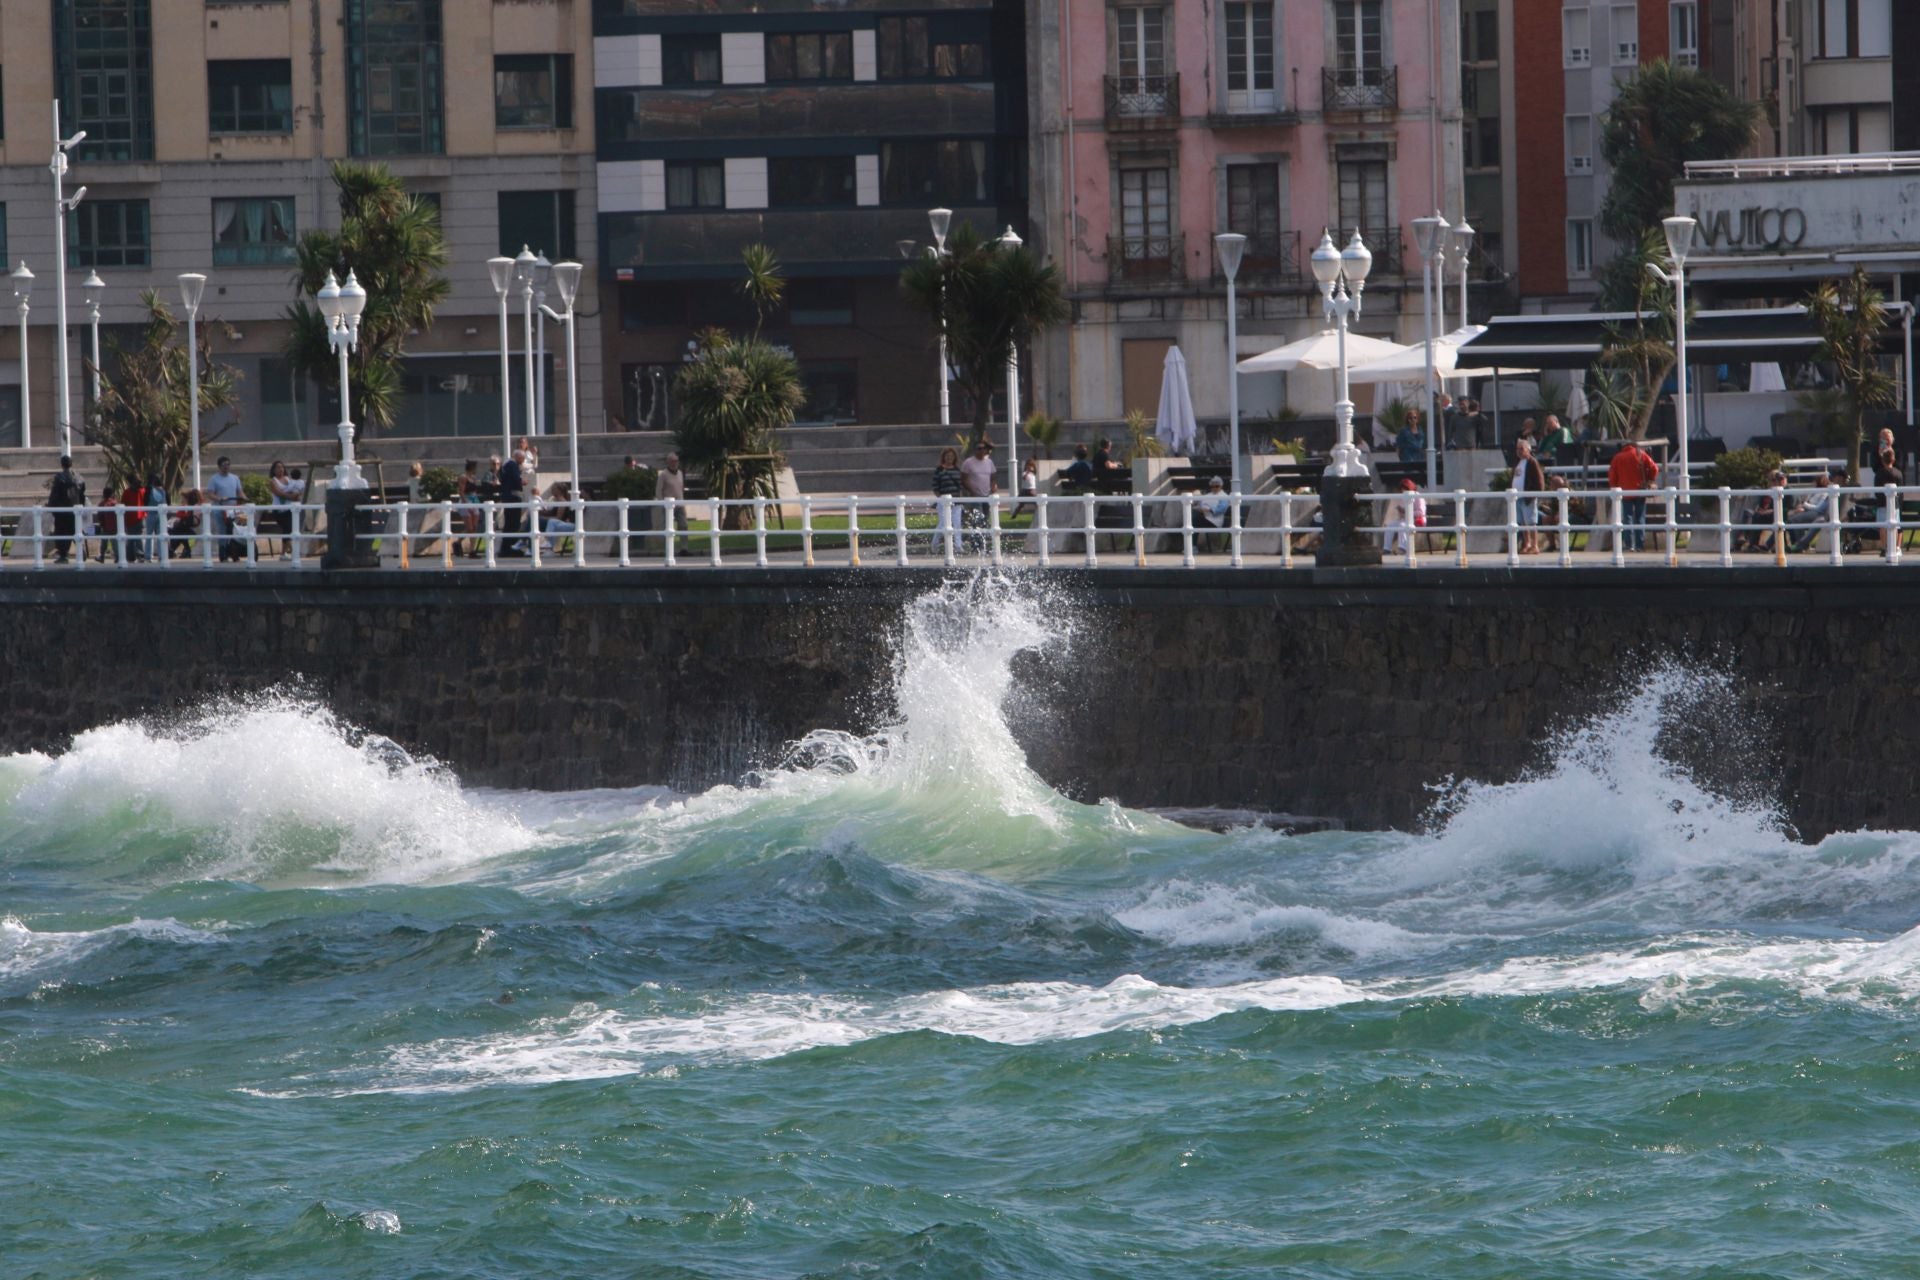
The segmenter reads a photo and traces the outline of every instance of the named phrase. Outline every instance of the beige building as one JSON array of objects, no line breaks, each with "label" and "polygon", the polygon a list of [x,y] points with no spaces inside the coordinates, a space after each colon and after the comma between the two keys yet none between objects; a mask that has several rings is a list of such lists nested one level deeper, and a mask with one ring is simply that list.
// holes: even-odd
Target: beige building
[{"label": "beige building", "polygon": [[[64,132],[84,130],[65,188],[88,193],[67,219],[73,415],[80,419],[88,319],[79,284],[94,269],[107,284],[102,331],[133,338],[143,289],[155,289],[178,310],[178,274],[193,271],[209,276],[201,315],[226,321],[239,334],[215,349],[244,373],[240,419],[226,439],[330,439],[338,411],[332,388],[298,384],[282,357],[294,245],[301,232],[338,225],[328,162],[343,157],[385,161],[414,192],[439,204],[449,249],[451,293],[434,326],[413,341],[397,434],[499,437],[499,308],[484,261],[527,242],[553,260],[585,261],[578,337],[584,430],[601,427],[590,5],[573,0],[5,0],[0,5],[0,245],[11,268],[25,261],[36,276],[30,320],[33,443],[51,443],[56,415],[52,102],[60,100]],[[7,324],[0,340],[0,445],[19,444],[19,330],[10,290],[0,288]],[[566,409],[560,328],[548,326],[550,426],[564,431]],[[518,299],[511,327],[516,412],[524,402]]]}]

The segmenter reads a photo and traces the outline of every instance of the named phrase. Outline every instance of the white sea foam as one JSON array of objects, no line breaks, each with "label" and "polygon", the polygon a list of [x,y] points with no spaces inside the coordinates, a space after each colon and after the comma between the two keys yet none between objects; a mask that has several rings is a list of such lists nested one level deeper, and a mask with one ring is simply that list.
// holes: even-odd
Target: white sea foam
[{"label": "white sea foam", "polygon": [[61,756],[14,756],[0,763],[13,791],[3,819],[22,843],[54,844],[84,833],[86,857],[106,856],[122,841],[151,846],[150,836],[189,836],[199,849],[193,874],[268,882],[377,883],[424,881],[458,872],[531,842],[532,837],[508,811],[477,803],[444,770],[412,759],[387,740],[359,735],[323,708],[279,695],[223,703],[195,718],[163,728],[123,722],[83,732]]},{"label": "white sea foam", "polygon": [[25,976],[41,977],[119,940],[131,937],[184,945],[196,945],[220,941],[220,934],[186,926],[173,919],[150,920],[141,919],[89,931],[35,931],[16,917],[0,918],[0,979],[13,979]]},{"label": "white sea foam", "polygon": [[1138,903],[1112,911],[1114,919],[1128,928],[1167,945],[1198,948],[1240,946],[1287,934],[1309,934],[1326,943],[1364,958],[1420,952],[1446,945],[1454,939],[1445,934],[1420,934],[1380,920],[1342,914],[1319,907],[1275,902],[1248,888],[1174,880],[1154,887]]}]

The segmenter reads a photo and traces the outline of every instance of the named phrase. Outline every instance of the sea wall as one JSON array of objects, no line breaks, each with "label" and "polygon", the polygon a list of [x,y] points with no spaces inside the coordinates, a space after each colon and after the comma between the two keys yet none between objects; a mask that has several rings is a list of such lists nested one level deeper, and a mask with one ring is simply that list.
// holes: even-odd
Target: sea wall
[{"label": "sea wall", "polygon": [[[1645,748],[1682,757],[1719,787],[1774,795],[1804,835],[1868,826],[1920,829],[1920,791],[1899,778],[1920,749],[1913,699],[1920,679],[1920,572],[1901,568],[1800,566],[1641,570],[1049,571],[1038,598],[1072,643],[1020,661],[1008,715],[1036,770],[1068,793],[1135,804],[1244,806],[1332,816],[1358,827],[1416,826],[1447,778],[1502,781],[1543,765],[1555,730],[1650,698],[1662,668],[1725,674],[1663,727],[1648,721]],[[169,716],[266,690],[325,703],[344,719],[447,762],[469,783],[549,788],[660,783],[691,788],[734,779],[813,727],[867,729],[885,722],[894,646],[906,602],[940,582],[937,572],[889,570],[570,571],[160,574],[99,570],[0,573],[0,661],[6,672],[0,750],[60,750],[77,731],[132,717]],[[1605,822],[1606,813],[1579,813],[1566,822]]]}]

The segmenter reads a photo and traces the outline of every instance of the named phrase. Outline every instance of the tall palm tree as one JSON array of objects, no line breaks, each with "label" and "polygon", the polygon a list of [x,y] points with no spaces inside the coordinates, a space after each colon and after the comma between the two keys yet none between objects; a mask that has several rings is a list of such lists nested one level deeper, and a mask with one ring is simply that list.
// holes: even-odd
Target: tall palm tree
[{"label": "tall palm tree", "polygon": [[909,300],[945,329],[949,359],[973,404],[973,440],[985,439],[991,398],[1004,381],[1008,360],[1014,345],[1070,318],[1071,310],[1061,291],[1057,269],[1041,263],[1025,246],[1011,247],[983,236],[969,224],[962,224],[948,237],[943,255],[915,256],[901,273],[902,286]]},{"label": "tall palm tree", "polygon": [[1749,143],[1760,114],[1757,105],[1744,102],[1707,75],[1660,59],[1645,66],[1621,86],[1602,120],[1601,151],[1611,172],[1599,219],[1601,228],[1611,239],[1631,247],[1673,211],[1673,190],[1688,162],[1727,158],[1739,154]]},{"label": "tall palm tree", "polygon": [[1808,311],[1823,339],[1816,358],[1834,365],[1838,385],[1845,393],[1846,417],[1851,436],[1848,463],[1849,484],[1859,484],[1860,458],[1867,410],[1890,406],[1896,401],[1895,382],[1879,362],[1880,339],[1888,323],[1883,294],[1871,285],[1864,267],[1857,265],[1847,280],[1823,282],[1808,299]]}]

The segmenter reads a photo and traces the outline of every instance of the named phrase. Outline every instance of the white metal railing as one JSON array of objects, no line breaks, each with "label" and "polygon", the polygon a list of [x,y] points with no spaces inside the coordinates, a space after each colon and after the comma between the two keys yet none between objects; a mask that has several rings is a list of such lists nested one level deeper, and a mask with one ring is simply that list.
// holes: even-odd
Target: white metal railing
[{"label": "white metal railing", "polygon": [[[766,567],[951,567],[967,564],[1085,567],[1279,567],[1310,564],[1321,527],[1317,494],[1274,492],[1215,499],[1196,494],[945,498],[810,495],[793,499],[368,504],[361,541],[394,568],[651,566],[678,569]],[[1686,499],[1672,487],[1638,491],[1558,489],[1527,495],[1491,490],[1425,493],[1426,522],[1411,528],[1409,493],[1362,494],[1372,513],[1363,534],[1380,542],[1390,565],[1464,565],[1490,556],[1511,566],[1548,561],[1566,567],[1657,563],[1733,565],[1752,551],[1784,565],[1792,554],[1810,551],[1831,564],[1903,561],[1902,540],[1920,533],[1920,488],[1797,485],[1779,490],[1694,489]],[[0,566],[115,565],[173,571],[271,563],[299,569],[318,566],[327,542],[322,505],[0,508]]]},{"label": "white metal railing", "polygon": [[1691,161],[1685,164],[1686,179],[1776,177],[1829,174],[1907,172],[1920,170],[1920,152],[1881,152],[1831,156],[1801,156]]}]

